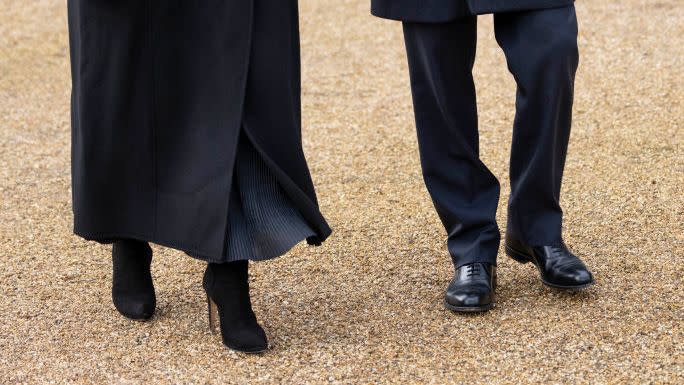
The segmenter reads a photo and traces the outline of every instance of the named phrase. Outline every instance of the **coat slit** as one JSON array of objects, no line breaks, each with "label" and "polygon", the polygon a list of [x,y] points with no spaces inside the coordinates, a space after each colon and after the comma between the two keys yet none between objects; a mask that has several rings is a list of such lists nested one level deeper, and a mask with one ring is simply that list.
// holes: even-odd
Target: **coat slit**
[{"label": "coat slit", "polygon": [[[243,108],[241,129],[238,133],[237,147],[234,151],[230,188],[228,194],[228,204],[226,230],[223,254],[221,258],[206,256],[191,255],[197,258],[215,263],[243,260],[263,260],[278,257],[303,240],[316,235],[293,202],[306,201],[306,195],[291,188],[287,190],[284,186],[294,186],[293,181],[269,159],[267,154],[254,140],[244,122],[246,94],[250,76],[260,76],[250,71],[250,64],[253,59],[253,50],[261,48],[254,46],[252,37],[257,33],[264,33],[268,31],[255,31],[255,18],[259,16],[252,5],[251,24],[248,40],[249,53],[245,67],[245,83],[242,101]],[[261,113],[268,114],[268,108],[258,106]],[[277,33],[280,26],[275,25],[275,30],[265,34]]]}]

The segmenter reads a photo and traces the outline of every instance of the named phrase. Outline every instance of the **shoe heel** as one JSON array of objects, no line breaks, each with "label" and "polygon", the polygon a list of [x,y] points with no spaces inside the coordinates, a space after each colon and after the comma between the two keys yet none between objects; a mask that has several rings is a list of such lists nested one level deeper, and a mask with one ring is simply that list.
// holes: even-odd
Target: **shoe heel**
[{"label": "shoe heel", "polygon": [[208,313],[209,329],[213,334],[217,334],[219,329],[218,322],[219,324],[219,317],[218,308],[215,302],[207,294],[207,305]]},{"label": "shoe heel", "polygon": [[525,264],[530,262],[530,259],[525,255],[516,251],[511,248],[507,246],[506,245],[505,250],[506,254],[511,258],[516,261],[520,263]]}]

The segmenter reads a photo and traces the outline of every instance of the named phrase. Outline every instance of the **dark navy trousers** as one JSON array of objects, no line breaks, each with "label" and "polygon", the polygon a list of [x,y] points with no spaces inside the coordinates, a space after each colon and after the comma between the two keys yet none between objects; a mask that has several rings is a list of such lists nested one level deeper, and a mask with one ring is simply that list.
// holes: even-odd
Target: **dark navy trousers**
[{"label": "dark navy trousers", "polygon": [[[475,88],[472,73],[476,52],[476,15],[443,23],[404,23],[404,34],[408,57],[415,115],[424,179],[438,213],[448,233],[448,248],[456,267],[473,262],[495,263],[501,236],[495,218],[500,191],[499,181],[479,158],[478,123]],[[571,124],[574,79],[578,63],[577,24],[574,6],[558,8],[494,14],[495,37],[506,56],[508,67],[517,82],[517,96],[510,166],[511,193],[508,206],[507,232],[517,239],[532,245],[548,245],[561,243],[562,214],[559,198]]]}]

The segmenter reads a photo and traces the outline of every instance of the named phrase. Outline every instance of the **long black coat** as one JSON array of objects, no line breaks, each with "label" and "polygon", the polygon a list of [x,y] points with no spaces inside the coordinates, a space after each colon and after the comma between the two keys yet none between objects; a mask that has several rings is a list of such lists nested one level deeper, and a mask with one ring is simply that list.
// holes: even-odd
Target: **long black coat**
[{"label": "long black coat", "polygon": [[[296,0],[283,1],[283,10],[272,16],[292,18],[287,31],[267,33],[275,57],[283,58],[265,72],[274,78],[252,80],[249,84],[267,84],[285,79],[288,85],[282,95],[273,95],[262,103],[277,100],[279,116],[246,111],[245,103],[251,54],[254,0],[68,0],[68,7],[73,86],[72,99],[72,164],[74,231],[83,238],[105,242],[125,238],[141,239],[177,248],[195,255],[221,256],[224,252],[233,168],[241,127],[250,126],[246,133],[317,236],[308,240],[318,244],[331,232],[320,213],[301,145],[300,128],[299,42]],[[256,116],[251,125],[245,116]]]},{"label": "long black coat", "polygon": [[575,0],[371,0],[371,13],[376,16],[389,19],[414,22],[443,22],[470,15],[516,11],[558,7],[571,4]]}]

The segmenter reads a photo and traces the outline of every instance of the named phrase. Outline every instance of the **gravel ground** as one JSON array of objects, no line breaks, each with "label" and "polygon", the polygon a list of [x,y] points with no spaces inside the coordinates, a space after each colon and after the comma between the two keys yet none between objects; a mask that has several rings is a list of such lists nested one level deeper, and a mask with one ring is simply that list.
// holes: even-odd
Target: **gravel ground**
[{"label": "gravel ground", "polygon": [[[532,266],[520,266],[501,255],[497,308],[485,315],[459,316],[442,307],[443,292],[452,274],[442,229],[421,180],[400,24],[369,17],[368,0],[301,0],[305,147],[324,211],[336,232],[320,249],[299,246],[280,260],[253,265],[254,308],[270,334],[274,349],[262,357],[247,357],[228,351],[209,333],[201,284],[202,264],[171,249],[156,248],[153,269],[159,299],[157,316],[149,323],[129,322],[117,314],[110,300],[111,268],[108,247],[82,241],[71,234],[69,159],[69,73],[64,0],[0,1],[0,383],[41,382],[116,383],[648,383],[684,383],[684,319],[682,286],[684,242],[684,150],[683,107],[684,3],[678,0],[579,1],[581,62],[576,89],[575,121],[563,192],[567,243],[593,268],[598,284],[586,291],[570,295],[542,287]],[[502,181],[505,198],[515,89],[493,37],[491,17],[482,17],[476,70],[481,116],[482,156]],[[498,218],[503,228],[505,213],[504,198]]]}]

